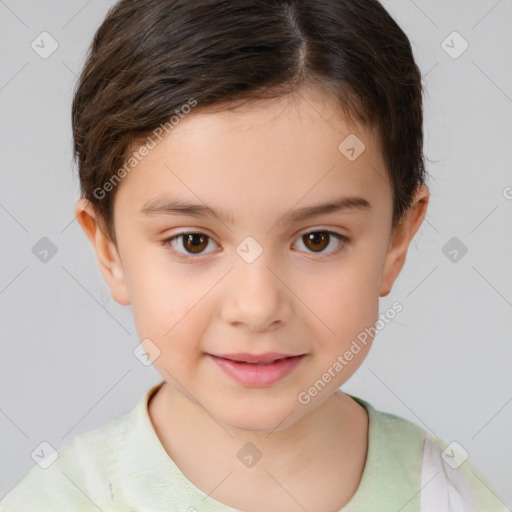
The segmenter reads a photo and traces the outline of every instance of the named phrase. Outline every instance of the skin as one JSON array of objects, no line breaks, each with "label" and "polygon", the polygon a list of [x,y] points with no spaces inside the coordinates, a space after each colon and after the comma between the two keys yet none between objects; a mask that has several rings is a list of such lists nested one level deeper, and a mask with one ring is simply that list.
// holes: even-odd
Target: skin
[{"label": "skin", "polygon": [[[349,123],[326,93],[305,87],[299,94],[268,100],[230,112],[191,112],[122,180],[115,200],[114,213],[117,248],[102,231],[90,203],[81,198],[75,205],[75,215],[93,246],[102,273],[116,302],[131,306],[140,340],[149,338],[161,353],[152,363],[166,381],[149,405],[149,415],[165,450],[191,482],[213,498],[235,508],[250,511],[265,510],[314,511],[337,510],[348,502],[359,485],[367,453],[368,416],[364,408],[338,389],[359,368],[370,348],[372,339],[308,404],[299,403],[298,394],[308,389],[347,350],[358,334],[378,320],[379,297],[387,295],[403,266],[409,246],[427,211],[429,188],[421,186],[400,225],[392,233],[392,195],[378,141],[371,129]],[[245,387],[228,376],[206,355],[237,352],[307,354],[293,372],[277,383],[266,387]],[[206,204],[233,216],[233,224],[206,217],[141,214],[145,201],[164,194]],[[348,195],[361,196],[372,205],[369,210],[349,210],[320,215],[290,224],[285,216],[289,211]],[[366,150],[352,163],[337,148],[350,133],[365,143]],[[183,237],[174,240],[175,253],[162,242],[178,233],[201,232],[208,236],[197,255]],[[248,235],[254,238],[264,251],[253,263],[247,263],[235,250]],[[248,469],[235,455],[248,441],[255,445],[263,457]],[[332,236],[324,243],[308,244],[303,234],[328,230],[347,236],[351,241],[341,242]]]}]

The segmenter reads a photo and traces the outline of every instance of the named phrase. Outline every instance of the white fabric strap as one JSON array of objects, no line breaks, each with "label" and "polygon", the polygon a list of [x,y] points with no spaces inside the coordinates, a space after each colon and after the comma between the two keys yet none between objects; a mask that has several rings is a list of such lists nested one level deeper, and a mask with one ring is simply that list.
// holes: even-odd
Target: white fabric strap
[{"label": "white fabric strap", "polygon": [[460,467],[454,470],[442,457],[442,449],[435,441],[427,437],[424,441],[421,477],[420,512],[479,512],[471,487]]}]

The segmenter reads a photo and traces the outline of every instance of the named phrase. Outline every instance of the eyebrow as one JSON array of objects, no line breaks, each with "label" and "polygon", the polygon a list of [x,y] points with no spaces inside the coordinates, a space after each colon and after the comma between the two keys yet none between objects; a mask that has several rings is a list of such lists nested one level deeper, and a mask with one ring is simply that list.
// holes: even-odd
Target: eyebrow
[{"label": "eyebrow", "polygon": [[[171,198],[154,198],[145,203],[140,212],[146,215],[156,215],[161,214],[190,216],[200,218],[209,217],[227,223],[233,224],[233,216],[222,210],[218,212],[214,209],[206,205],[180,200],[175,200]],[[365,198],[357,196],[348,196],[337,198],[325,203],[299,208],[283,215],[281,218],[287,218],[289,222],[298,222],[315,216],[324,215],[331,213],[347,211],[367,211],[371,209],[371,205]]]}]

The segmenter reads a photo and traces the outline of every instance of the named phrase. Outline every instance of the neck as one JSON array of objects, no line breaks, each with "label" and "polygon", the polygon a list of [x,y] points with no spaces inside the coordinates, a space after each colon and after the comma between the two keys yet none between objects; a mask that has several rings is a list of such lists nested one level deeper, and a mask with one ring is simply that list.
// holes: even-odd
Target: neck
[{"label": "neck", "polygon": [[[235,473],[239,488],[248,489],[252,486],[259,489],[269,489],[269,473],[278,482],[287,482],[287,489],[295,485],[298,491],[311,488],[311,481],[320,480],[327,488],[345,483],[345,502],[351,497],[357,488],[364,468],[367,448],[368,417],[365,409],[351,398],[339,391],[333,394],[308,414],[285,429],[268,432],[240,430],[220,423],[201,407],[164,383],[162,387],[150,403],[149,412],[156,432],[168,454],[188,479],[207,494],[222,480],[221,475]],[[220,492],[211,496],[227,503],[226,496],[237,491],[224,488],[225,495]]]}]

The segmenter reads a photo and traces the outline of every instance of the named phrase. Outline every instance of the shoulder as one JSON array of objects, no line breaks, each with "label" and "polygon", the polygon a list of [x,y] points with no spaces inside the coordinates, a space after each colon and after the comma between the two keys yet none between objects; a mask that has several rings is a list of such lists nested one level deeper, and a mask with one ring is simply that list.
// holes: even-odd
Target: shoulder
[{"label": "shoulder", "polygon": [[[423,512],[435,510],[441,512],[455,512],[461,510],[465,512],[512,512],[500,498],[490,483],[476,467],[469,461],[468,454],[458,442],[447,443],[442,439],[431,434],[411,421],[393,414],[376,410],[367,402],[359,398],[352,397],[367,409],[370,421],[369,450],[373,450],[380,456],[379,469],[400,476],[401,480],[414,481],[418,496],[419,511]],[[400,467],[405,470],[401,473],[397,471]]]},{"label": "shoulder", "polygon": [[420,512],[431,510],[434,506],[438,508],[442,505],[441,510],[453,511],[462,510],[466,512],[478,512],[482,511],[497,512],[511,512],[511,510],[500,497],[486,477],[470,462],[468,452],[456,441],[448,443],[437,437],[426,435],[423,447],[421,488],[422,508]]},{"label": "shoulder", "polygon": [[130,415],[125,415],[95,429],[78,435],[71,441],[59,449],[54,461],[49,456],[33,467],[25,476],[4,498],[0,504],[0,512],[55,512],[59,510],[72,510],[76,512],[97,511],[99,504],[104,502],[109,493],[109,480],[115,478],[118,456],[123,448],[124,435]]},{"label": "shoulder", "polygon": [[416,424],[402,417],[388,412],[384,412],[374,408],[371,404],[360,398],[352,397],[366,409],[369,419],[369,448],[378,453],[380,457],[385,459],[382,463],[389,464],[395,461],[401,465],[409,465],[410,470],[414,464],[419,470],[423,449],[423,445],[427,432]]}]

